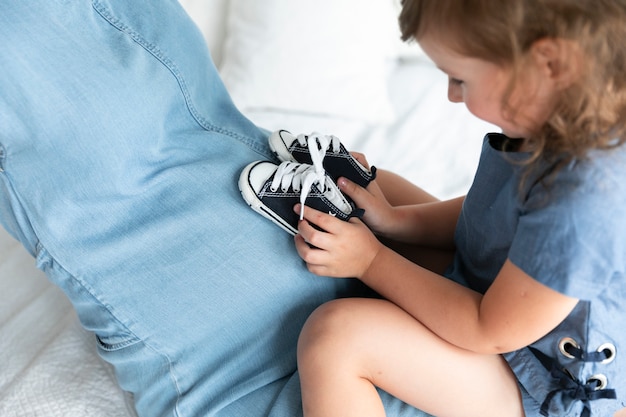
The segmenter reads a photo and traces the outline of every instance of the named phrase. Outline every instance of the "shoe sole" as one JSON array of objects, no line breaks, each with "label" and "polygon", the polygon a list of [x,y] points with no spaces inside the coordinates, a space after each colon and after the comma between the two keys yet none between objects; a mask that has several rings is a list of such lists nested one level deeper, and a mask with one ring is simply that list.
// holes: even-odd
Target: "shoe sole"
[{"label": "shoe sole", "polygon": [[249,180],[251,170],[256,166],[262,163],[267,163],[264,161],[257,161],[246,166],[240,175],[238,183],[238,186],[243,199],[252,209],[262,216],[268,219],[290,234],[295,236],[297,233],[297,229],[295,229],[261,202]]}]

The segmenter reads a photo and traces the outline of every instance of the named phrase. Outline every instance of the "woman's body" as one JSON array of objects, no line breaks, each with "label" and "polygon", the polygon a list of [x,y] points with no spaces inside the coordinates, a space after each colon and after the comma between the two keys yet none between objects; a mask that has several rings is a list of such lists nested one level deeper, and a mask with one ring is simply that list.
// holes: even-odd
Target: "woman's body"
[{"label": "woman's body", "polygon": [[[133,394],[139,416],[255,416],[293,417],[302,413],[296,365],[296,345],[301,326],[314,308],[325,301],[362,292],[362,286],[351,280],[321,282],[307,272],[286,235],[254,214],[242,200],[236,184],[240,171],[251,159],[273,158],[267,143],[268,133],[245,118],[232,103],[209,56],[203,37],[176,0],[40,0],[25,2],[0,1],[0,223],[37,258],[38,266],[67,294],[84,326],[97,335],[101,357],[113,364],[121,387]],[[388,396],[388,408],[393,415],[422,416],[420,412]]]}]

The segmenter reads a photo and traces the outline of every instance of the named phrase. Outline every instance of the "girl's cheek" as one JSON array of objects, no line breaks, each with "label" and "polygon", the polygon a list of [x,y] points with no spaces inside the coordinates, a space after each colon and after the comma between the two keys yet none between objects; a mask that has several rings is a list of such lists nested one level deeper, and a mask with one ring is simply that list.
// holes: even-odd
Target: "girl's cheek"
[{"label": "girl's cheek", "polygon": [[485,121],[493,122],[490,118],[489,112],[487,112],[484,105],[475,101],[470,98],[466,98],[464,101],[466,107],[469,111],[471,113],[475,116]]},{"label": "girl's cheek", "polygon": [[448,85],[448,100],[453,103],[462,103],[464,100],[462,87],[456,84],[449,82]]}]

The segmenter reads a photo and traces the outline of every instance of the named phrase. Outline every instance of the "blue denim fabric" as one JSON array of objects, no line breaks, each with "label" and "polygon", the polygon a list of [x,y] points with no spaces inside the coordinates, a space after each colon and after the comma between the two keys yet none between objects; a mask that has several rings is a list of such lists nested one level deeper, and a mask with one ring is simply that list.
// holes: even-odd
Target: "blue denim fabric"
[{"label": "blue denim fabric", "polygon": [[[201,35],[175,0],[33,0],[0,2],[0,222],[37,258],[38,266],[68,295],[85,327],[96,334],[101,357],[113,364],[121,387],[133,393],[140,416],[296,416],[301,414],[295,347],[300,328],[311,311],[326,300],[360,293],[363,289],[356,281],[323,279],[311,276],[295,253],[291,237],[246,207],[236,186],[240,170],[250,161],[271,158],[266,133],[242,116],[233,105],[218,76]],[[384,395],[391,416],[423,416],[420,412]]]}]

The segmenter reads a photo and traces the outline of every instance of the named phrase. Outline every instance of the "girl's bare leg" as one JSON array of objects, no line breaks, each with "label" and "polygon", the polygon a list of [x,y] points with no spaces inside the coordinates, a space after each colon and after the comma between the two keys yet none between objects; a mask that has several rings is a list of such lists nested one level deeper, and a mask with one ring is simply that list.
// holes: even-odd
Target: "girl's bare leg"
[{"label": "girl's bare leg", "polygon": [[438,417],[491,417],[520,417],[524,415],[521,403],[521,396],[514,376],[501,355],[481,355],[458,348],[442,340],[407,313],[390,302],[376,299],[341,299],[325,304],[312,314],[305,326],[298,345],[298,362],[301,381],[304,412],[306,417],[349,417],[384,416],[384,409],[375,387],[379,387],[400,399]]}]

